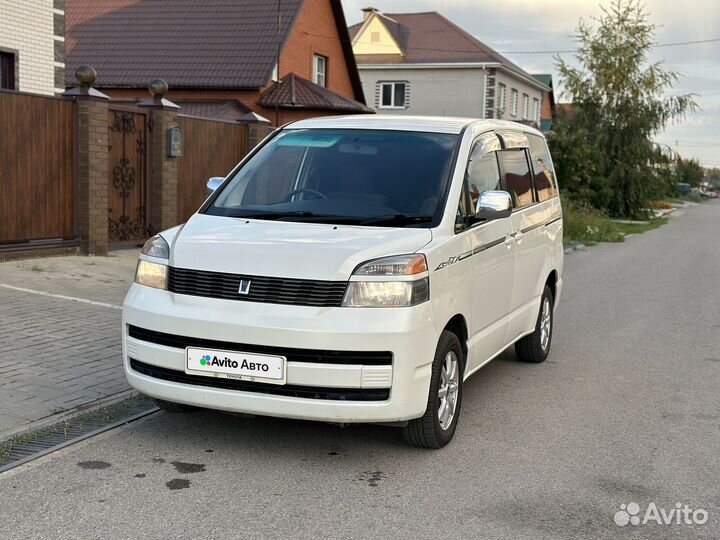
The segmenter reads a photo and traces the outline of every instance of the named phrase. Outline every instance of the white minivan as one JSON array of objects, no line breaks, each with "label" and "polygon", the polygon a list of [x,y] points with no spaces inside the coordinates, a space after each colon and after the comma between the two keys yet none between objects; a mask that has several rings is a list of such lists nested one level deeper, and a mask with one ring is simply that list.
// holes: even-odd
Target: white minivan
[{"label": "white minivan", "polygon": [[198,407],[253,414],[341,423],[380,423],[400,426],[409,444],[439,449],[453,438],[460,413],[464,380],[512,344],[520,361],[543,362],[551,346],[554,313],[563,285],[562,211],[552,163],[544,137],[537,130],[516,123],[487,120],[363,115],[302,120],[275,131],[234,169],[186,224],[162,232],[145,243],[123,310],[123,357],[128,382],[170,412]]}]

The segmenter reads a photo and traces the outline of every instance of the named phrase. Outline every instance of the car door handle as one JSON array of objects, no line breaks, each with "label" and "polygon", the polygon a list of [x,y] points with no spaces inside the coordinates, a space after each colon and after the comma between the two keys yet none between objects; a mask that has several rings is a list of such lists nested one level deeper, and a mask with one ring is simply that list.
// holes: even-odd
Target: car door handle
[{"label": "car door handle", "polygon": [[504,245],[509,249],[511,248],[513,243],[515,239],[514,239],[513,235],[507,235],[504,241]]},{"label": "car door handle", "polygon": [[518,244],[521,244],[522,240],[523,240],[525,235],[522,231],[518,231],[514,236],[515,240]]}]

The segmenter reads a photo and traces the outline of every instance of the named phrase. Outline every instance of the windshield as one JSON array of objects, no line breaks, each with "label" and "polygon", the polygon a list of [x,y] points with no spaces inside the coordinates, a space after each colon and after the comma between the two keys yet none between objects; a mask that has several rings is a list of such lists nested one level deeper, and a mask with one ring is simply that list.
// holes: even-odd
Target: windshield
[{"label": "windshield", "polygon": [[246,218],[352,224],[375,226],[432,226],[435,218],[441,216],[446,186],[457,136],[444,134],[391,131],[353,130],[324,130],[288,130],[280,133],[261,149],[240,169],[206,210],[207,214]]}]

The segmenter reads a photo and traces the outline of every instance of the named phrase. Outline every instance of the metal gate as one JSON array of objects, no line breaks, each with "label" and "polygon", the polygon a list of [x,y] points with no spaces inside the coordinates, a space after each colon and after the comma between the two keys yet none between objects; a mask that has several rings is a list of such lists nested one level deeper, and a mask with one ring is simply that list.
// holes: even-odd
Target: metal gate
[{"label": "metal gate", "polygon": [[109,117],[108,158],[109,165],[108,204],[108,236],[111,247],[139,244],[152,234],[152,226],[150,220],[150,213],[148,132],[149,124],[148,112],[130,107],[111,106],[108,111]]}]

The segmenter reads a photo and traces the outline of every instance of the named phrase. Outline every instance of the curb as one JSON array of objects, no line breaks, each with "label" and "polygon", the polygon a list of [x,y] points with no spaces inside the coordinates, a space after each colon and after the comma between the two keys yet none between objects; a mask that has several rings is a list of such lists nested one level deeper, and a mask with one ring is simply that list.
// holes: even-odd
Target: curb
[{"label": "curb", "polygon": [[83,412],[89,412],[100,407],[110,405],[128,398],[140,395],[139,392],[133,389],[129,389],[118,393],[103,397],[97,399],[74,408],[44,417],[38,420],[29,422],[20,427],[12,428],[6,431],[0,433],[0,441],[9,439],[32,430],[33,431],[48,427]]}]

